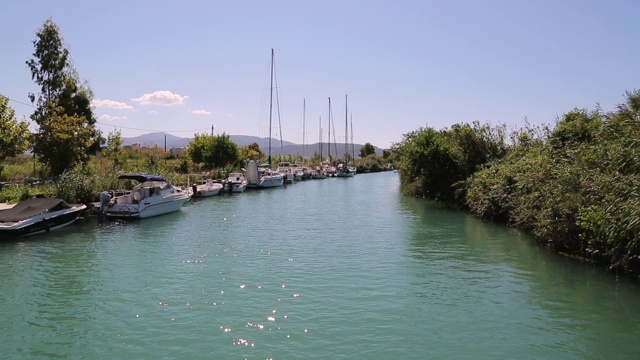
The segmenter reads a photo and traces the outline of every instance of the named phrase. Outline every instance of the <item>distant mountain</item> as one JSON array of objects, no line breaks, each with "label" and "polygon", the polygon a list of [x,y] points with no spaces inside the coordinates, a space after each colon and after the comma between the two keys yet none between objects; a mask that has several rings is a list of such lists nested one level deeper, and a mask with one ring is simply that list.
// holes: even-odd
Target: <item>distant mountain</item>
[{"label": "distant mountain", "polygon": [[166,149],[168,150],[172,148],[185,147],[192,139],[188,138],[184,138],[176,136],[162,132],[153,132],[155,133],[144,134],[139,136],[133,137],[122,137],[124,147],[125,146],[129,146],[134,144],[139,143],[141,147],[156,147],[165,148],[165,140],[166,142]]},{"label": "distant mountain", "polygon": [[[137,143],[142,147],[154,147],[165,148],[165,143],[167,150],[174,148],[186,147],[193,138],[184,138],[161,132],[156,132],[133,137],[122,137],[123,145],[128,146]],[[279,139],[271,138],[271,155],[285,154],[296,155],[302,155],[309,157],[320,150],[320,143],[303,145],[297,144],[287,141],[282,140],[282,147]],[[239,135],[230,135],[230,139],[240,147],[256,142],[265,153],[268,149],[268,138],[262,138],[253,136]],[[331,153],[335,154],[337,149],[340,158],[345,153],[344,144],[335,144],[331,143]],[[356,158],[360,152],[360,148],[365,145],[354,144]],[[322,143],[322,150],[323,154],[327,154],[327,143]],[[383,150],[374,146],[377,155],[381,156]],[[348,150],[351,153],[351,144]]]}]

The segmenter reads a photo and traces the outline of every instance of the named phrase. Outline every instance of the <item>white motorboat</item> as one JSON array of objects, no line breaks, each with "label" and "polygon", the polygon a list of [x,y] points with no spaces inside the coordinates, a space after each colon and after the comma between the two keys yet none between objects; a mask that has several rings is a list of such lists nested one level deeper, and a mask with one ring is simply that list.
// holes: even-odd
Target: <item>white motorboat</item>
[{"label": "white motorboat", "polygon": [[119,180],[134,180],[140,182],[129,193],[111,198],[104,212],[107,217],[116,218],[145,218],[164,214],[177,211],[187,202],[191,199],[192,195],[191,191],[178,188],[174,186],[168,181],[161,176],[144,174],[128,174],[119,176]]},{"label": "white motorboat", "polygon": [[0,239],[16,237],[55,230],[66,226],[74,222],[87,207],[83,204],[68,204],[61,199],[57,198],[30,198],[22,201],[8,209],[0,210]]},{"label": "white motorboat", "polygon": [[230,192],[234,193],[238,193],[242,192],[247,188],[248,182],[244,174],[242,173],[230,173],[228,177],[225,182],[225,189]]},{"label": "white motorboat", "polygon": [[[294,180],[296,181],[300,181],[304,179],[305,179],[305,172],[304,169],[308,169],[299,164],[295,163],[291,164],[291,168],[294,175]],[[308,175],[306,178],[308,179],[309,177]]]},{"label": "white motorboat", "polygon": [[193,191],[193,197],[207,197],[217,195],[221,192],[224,187],[223,183],[214,182],[213,179],[205,179],[203,184],[197,185],[194,184],[192,187]]},{"label": "white motorboat", "polygon": [[280,162],[277,167],[275,171],[283,175],[284,179],[284,183],[287,183],[292,184],[296,181],[294,168],[293,168],[291,163],[289,162]]}]

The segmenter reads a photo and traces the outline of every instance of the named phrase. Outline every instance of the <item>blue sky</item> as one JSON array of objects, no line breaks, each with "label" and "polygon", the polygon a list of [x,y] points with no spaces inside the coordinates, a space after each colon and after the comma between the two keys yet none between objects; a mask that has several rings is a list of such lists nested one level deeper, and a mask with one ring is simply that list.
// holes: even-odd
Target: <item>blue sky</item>
[{"label": "blue sky", "polygon": [[[557,117],[574,108],[595,108],[597,104],[607,111],[624,101],[625,91],[637,89],[640,78],[640,28],[637,24],[640,1],[543,0],[411,1],[344,0],[308,1],[68,1],[4,0],[0,2],[0,32],[3,44],[0,59],[0,93],[15,101],[9,102],[20,118],[32,114],[27,95],[38,90],[24,61],[32,57],[35,34],[49,16],[60,28],[61,34],[70,50],[75,69],[94,91],[94,112],[105,135],[117,128],[125,138],[159,130],[183,137],[211,131],[235,135],[268,136],[270,50],[274,48],[279,107],[274,105],[273,137],[303,144],[303,123],[306,123],[305,143],[318,142],[320,125],[327,139],[330,96],[336,141],[345,142],[345,95],[348,95],[348,116],[354,142],[386,148],[402,140],[404,134],[425,126],[441,129],[475,120],[518,128],[526,123],[554,125]],[[303,116],[303,98],[307,107]]]}]

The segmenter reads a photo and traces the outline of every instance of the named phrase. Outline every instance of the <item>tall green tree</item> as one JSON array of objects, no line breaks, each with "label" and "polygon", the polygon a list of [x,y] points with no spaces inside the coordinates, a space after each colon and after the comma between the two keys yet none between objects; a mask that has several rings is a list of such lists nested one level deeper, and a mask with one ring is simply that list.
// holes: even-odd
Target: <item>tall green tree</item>
[{"label": "tall green tree", "polygon": [[260,148],[258,143],[254,142],[253,143],[243,146],[238,149],[238,157],[241,162],[246,163],[250,160],[258,161],[260,159],[264,156],[264,152]]},{"label": "tall green tree", "polygon": [[36,104],[36,109],[30,118],[40,127],[34,135],[33,150],[49,168],[53,176],[58,176],[66,170],[87,162],[90,154],[100,147],[101,135],[95,125],[96,121],[91,108],[92,92],[88,85],[80,82],[78,74],[71,64],[69,51],[60,34],[60,29],[51,19],[47,19],[36,33],[36,38],[33,42],[35,48],[32,59],[26,61],[35,83],[40,86],[40,91],[37,95],[30,92],[29,99]]},{"label": "tall green tree", "polygon": [[106,147],[103,151],[104,156],[112,162],[113,166],[113,170],[116,171],[125,161],[124,155],[124,151],[122,148],[123,141],[119,130],[115,130],[110,132],[107,139],[107,143]]},{"label": "tall green tree", "polygon": [[192,161],[196,163],[202,163],[211,168],[218,168],[238,161],[238,146],[231,140],[229,135],[224,133],[219,135],[195,134],[194,139],[188,144],[188,154]]},{"label": "tall green tree", "polygon": [[373,145],[369,143],[366,143],[365,145],[360,148],[360,154],[359,156],[364,159],[365,158],[370,155],[375,154],[375,149]]},{"label": "tall green tree", "polygon": [[30,145],[28,141],[30,134],[28,127],[28,123],[25,121],[18,121],[15,117],[15,112],[8,104],[8,98],[0,95],[0,162],[8,157],[13,157],[26,151]]}]

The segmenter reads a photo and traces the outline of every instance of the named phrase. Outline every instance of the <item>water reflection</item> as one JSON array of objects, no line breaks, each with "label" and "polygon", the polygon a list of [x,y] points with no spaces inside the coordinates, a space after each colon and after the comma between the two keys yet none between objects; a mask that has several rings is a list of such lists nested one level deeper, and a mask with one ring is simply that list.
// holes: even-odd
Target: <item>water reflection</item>
[{"label": "water reflection", "polygon": [[[466,214],[445,209],[434,203],[418,199],[402,198],[401,202],[405,221],[409,222],[408,244],[411,256],[415,261],[413,268],[415,294],[424,301],[425,315],[446,305],[451,311],[444,317],[436,317],[437,328],[454,332],[475,330],[481,332],[491,329],[501,341],[509,340],[509,346],[492,344],[505,350],[519,346],[531,349],[532,353],[547,357],[589,358],[594,354],[610,353],[619,355],[623,358],[637,354],[640,348],[633,339],[640,335],[640,300],[638,287],[631,282],[615,278],[601,269],[553,254],[537,244],[529,237],[516,230],[478,220]],[[487,339],[487,345],[496,340]],[[475,333],[482,338],[484,333]]]},{"label": "water reflection", "polygon": [[[18,332],[17,336],[26,336],[31,340],[25,343],[14,343],[11,351],[26,357],[56,357],[65,349],[75,346],[86,347],[87,329],[79,329],[75,324],[79,322],[90,323],[95,322],[94,305],[92,294],[96,287],[94,266],[96,259],[95,237],[93,231],[87,231],[87,224],[79,223],[51,233],[34,235],[13,240],[2,244],[3,259],[6,261],[3,267],[3,289],[0,302],[7,304],[22,303],[28,311],[3,311],[2,332]],[[33,264],[48,264],[43,270]],[[65,247],[64,253],[58,248],[62,242]]]}]

